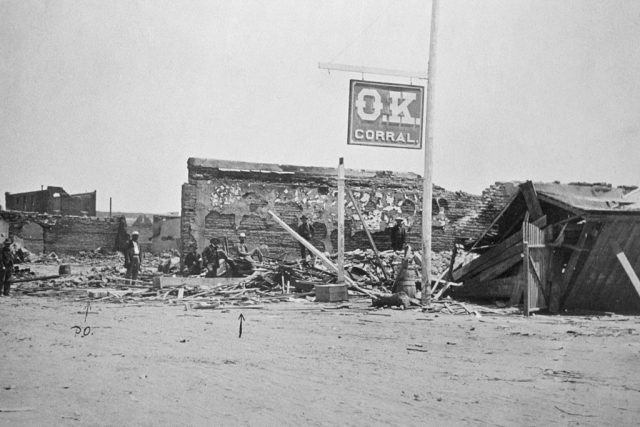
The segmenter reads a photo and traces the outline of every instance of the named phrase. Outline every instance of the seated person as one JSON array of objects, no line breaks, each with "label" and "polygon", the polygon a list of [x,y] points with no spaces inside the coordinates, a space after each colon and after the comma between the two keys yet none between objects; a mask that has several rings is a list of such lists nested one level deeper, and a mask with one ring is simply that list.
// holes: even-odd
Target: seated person
[{"label": "seated person", "polygon": [[202,259],[207,272],[205,277],[217,277],[218,268],[221,266],[220,260],[224,260],[230,268],[232,272],[236,269],[235,263],[229,259],[226,253],[218,247],[219,243],[219,239],[213,238],[210,241],[210,245],[205,248],[202,254]]},{"label": "seated person", "polygon": [[197,247],[193,246],[186,256],[185,255],[183,273],[189,275],[199,275],[202,270],[202,259],[201,255],[197,253]]},{"label": "seated person", "polygon": [[249,251],[247,246],[245,242],[246,240],[246,234],[243,232],[239,234],[239,242],[236,246],[236,252],[239,257],[244,258],[248,261],[252,261],[252,258],[255,256],[259,262],[263,262],[263,254],[259,248],[254,248],[253,250]]}]

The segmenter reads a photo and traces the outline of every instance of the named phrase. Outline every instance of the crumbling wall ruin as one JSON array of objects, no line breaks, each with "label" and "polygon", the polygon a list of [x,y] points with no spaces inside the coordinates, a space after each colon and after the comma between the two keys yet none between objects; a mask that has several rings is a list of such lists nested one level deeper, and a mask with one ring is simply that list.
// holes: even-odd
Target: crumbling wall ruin
[{"label": "crumbling wall ruin", "polygon": [[[297,253],[299,244],[273,221],[267,210],[273,211],[295,230],[303,213],[309,217],[315,228],[313,244],[323,251],[334,252],[337,247],[336,174],[335,169],[197,159],[188,160],[189,182],[182,187],[182,208],[181,237],[183,250],[195,244],[201,252],[211,237],[225,238],[230,246],[237,243],[239,232],[246,232],[249,246],[268,245],[273,254]],[[390,249],[390,242],[387,228],[393,225],[395,217],[399,215],[405,218],[408,232],[406,241],[415,248],[421,247],[422,179],[417,174],[382,171],[362,171],[346,170],[346,180],[380,251]],[[513,184],[496,183],[479,196],[461,192],[452,192],[434,185],[432,247],[434,251],[450,250],[456,238],[473,238],[484,230],[517,188]],[[368,248],[369,244],[353,204],[346,197],[345,214],[345,249]]]},{"label": "crumbling wall ruin", "polygon": [[120,250],[126,242],[126,224],[123,217],[115,218],[98,218],[71,216],[61,216],[11,211],[0,211],[0,228],[7,230],[8,236],[21,246],[34,253],[47,253],[54,252],[61,254],[66,253],[70,254],[85,251],[91,251],[101,248],[110,251]]},{"label": "crumbling wall ruin", "polygon": [[153,231],[151,249],[151,253],[159,254],[164,251],[179,250],[180,248],[180,217],[173,216],[153,215]]}]

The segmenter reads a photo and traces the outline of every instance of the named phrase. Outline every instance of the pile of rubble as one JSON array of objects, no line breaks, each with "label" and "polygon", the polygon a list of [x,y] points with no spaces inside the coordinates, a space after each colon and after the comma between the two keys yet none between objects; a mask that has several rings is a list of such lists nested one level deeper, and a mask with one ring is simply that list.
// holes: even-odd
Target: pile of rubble
[{"label": "pile of rubble", "polygon": [[[93,253],[59,257],[54,254],[32,258],[32,265],[39,266],[59,267],[59,273],[40,277],[23,264],[17,270],[12,291],[18,294],[37,296],[61,296],[75,299],[133,304],[155,302],[174,304],[184,304],[186,308],[199,309],[226,309],[235,307],[262,308],[267,304],[289,301],[315,301],[315,286],[337,282],[337,273],[328,270],[317,258],[314,262],[288,261],[265,258],[262,263],[255,262],[255,271],[248,277],[222,277],[210,279],[199,276],[180,277],[180,257],[172,252],[156,256],[148,256],[143,261],[138,280],[134,281],[125,278],[124,257],[120,253]],[[409,268],[413,269],[418,280],[420,253],[415,253],[410,256],[399,252],[387,251],[379,253],[379,258],[370,250],[356,250],[345,254],[345,278],[348,282],[350,299],[360,297],[371,298],[373,306],[397,306],[401,308],[420,307],[420,281],[416,280],[417,293],[409,296],[394,288],[399,279],[398,274],[405,260],[409,259]],[[435,282],[431,311],[438,311],[455,314],[475,314],[498,311],[477,306],[473,307],[443,298],[443,289],[452,283],[442,279],[449,268],[451,253],[434,253],[432,257],[432,275],[439,278]],[[384,298],[396,298],[396,303],[390,302]]]}]

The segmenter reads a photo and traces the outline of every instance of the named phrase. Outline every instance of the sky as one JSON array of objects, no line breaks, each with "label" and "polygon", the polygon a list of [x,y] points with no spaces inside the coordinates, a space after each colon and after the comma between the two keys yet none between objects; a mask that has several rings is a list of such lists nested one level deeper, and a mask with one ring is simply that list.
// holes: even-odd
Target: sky
[{"label": "sky", "polygon": [[[425,84],[423,80],[319,69],[318,63],[326,62],[427,73],[431,3],[423,0],[133,1],[0,0],[0,193],[40,190],[41,185],[63,186],[69,194],[97,190],[97,210],[108,211],[111,196],[114,211],[161,213],[180,210],[181,185],[186,182],[188,157],[334,167],[343,156],[347,168],[424,173],[424,152],[415,150],[347,145],[349,79]],[[444,187],[478,194],[493,182],[509,180],[606,182],[615,185],[640,185],[640,3],[636,0],[440,0],[434,100],[433,183]]]}]

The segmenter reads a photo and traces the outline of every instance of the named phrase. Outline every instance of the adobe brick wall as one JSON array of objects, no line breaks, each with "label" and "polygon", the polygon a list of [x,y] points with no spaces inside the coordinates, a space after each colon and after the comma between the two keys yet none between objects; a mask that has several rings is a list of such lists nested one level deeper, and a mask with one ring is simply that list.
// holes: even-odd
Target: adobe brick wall
[{"label": "adobe brick wall", "polygon": [[181,221],[179,217],[173,217],[157,215],[154,215],[153,220],[153,231],[151,248],[150,249],[153,254],[161,254],[163,251],[180,250],[180,227]]},{"label": "adobe brick wall", "polygon": [[[189,180],[182,188],[181,242],[184,250],[195,243],[201,252],[211,237],[226,238],[231,246],[238,242],[238,234],[245,231],[249,246],[268,245],[272,254],[298,254],[299,244],[267,214],[270,209],[294,229],[299,225],[298,218],[303,214],[309,217],[315,228],[313,243],[321,250],[335,252],[337,247],[337,226],[335,169],[197,159],[188,160]],[[409,244],[419,249],[421,243],[422,179],[417,174],[382,171],[364,171],[346,170],[346,183],[353,193],[377,246],[381,250],[391,249],[387,228],[393,225],[395,216],[401,215],[406,219]],[[517,187],[509,183],[496,183],[479,195],[449,191],[434,185],[432,247],[434,251],[450,250],[457,237],[476,238],[491,222]],[[369,248],[368,240],[351,201],[346,197],[345,216],[345,249]]]},{"label": "adobe brick wall", "polygon": [[[104,248],[110,251],[119,250],[126,240],[126,224],[124,218],[98,218],[71,216],[62,216],[10,211],[0,211],[0,221],[8,225],[9,236],[20,243],[28,250],[38,253],[42,252],[46,253],[55,252],[59,254],[71,254],[83,251],[92,251],[99,248]],[[41,232],[36,230],[39,225]]]}]

